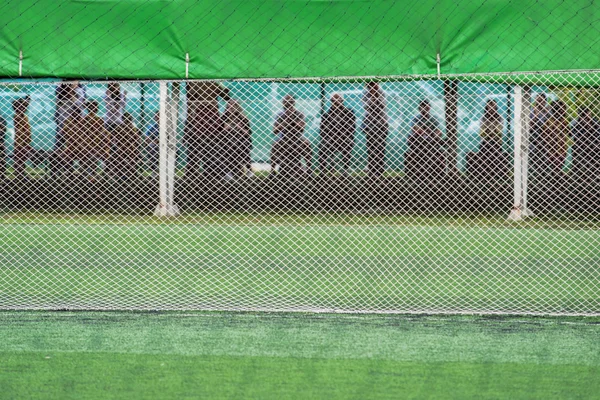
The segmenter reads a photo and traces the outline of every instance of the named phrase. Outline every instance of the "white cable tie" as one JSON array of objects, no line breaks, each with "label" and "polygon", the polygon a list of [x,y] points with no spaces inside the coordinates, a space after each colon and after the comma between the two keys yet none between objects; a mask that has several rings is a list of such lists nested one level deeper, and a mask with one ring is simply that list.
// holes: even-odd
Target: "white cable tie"
[{"label": "white cable tie", "polygon": [[185,73],[185,78],[188,79],[189,77],[189,64],[190,62],[189,53],[186,53],[185,62],[186,62]]},{"label": "white cable tie", "polygon": [[19,52],[19,75],[21,78],[22,74],[23,56],[23,53],[22,48]]}]

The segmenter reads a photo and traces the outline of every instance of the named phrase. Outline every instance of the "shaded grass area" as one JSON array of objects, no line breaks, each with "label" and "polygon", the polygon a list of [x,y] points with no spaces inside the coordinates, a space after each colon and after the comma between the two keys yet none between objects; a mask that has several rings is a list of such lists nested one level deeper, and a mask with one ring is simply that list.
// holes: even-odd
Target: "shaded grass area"
[{"label": "shaded grass area", "polygon": [[[436,213],[505,212],[513,206],[513,184],[509,177],[499,180],[480,180],[462,176],[445,176],[433,179],[387,176],[377,179],[366,176],[271,176],[267,178],[241,179],[230,182],[206,177],[194,178],[177,178],[175,185],[175,201],[184,212],[206,211],[223,212],[237,212],[241,211],[264,212],[282,211],[309,212],[378,211],[400,213]],[[123,212],[145,215],[156,207],[159,197],[157,178],[141,177],[122,180],[103,177],[90,179],[83,176],[72,175],[38,180],[0,180],[0,205],[8,211],[16,211]],[[599,214],[600,182],[565,176],[557,181],[543,181],[536,184],[532,183],[528,194],[530,203],[537,215],[564,213]]]},{"label": "shaded grass area", "polygon": [[229,212],[215,211],[187,211],[175,218],[158,218],[153,216],[150,209],[143,214],[110,212],[79,212],[7,211],[0,213],[0,224],[11,225],[33,224],[56,225],[125,225],[129,224],[148,225],[243,225],[256,227],[269,226],[320,226],[389,227],[405,226],[418,227],[472,228],[477,227],[483,228],[542,229],[595,230],[600,226],[600,214],[574,213],[538,216],[517,222],[508,221],[509,208],[496,213],[481,213],[477,212],[452,214],[439,212],[419,213],[389,213],[376,210],[364,210],[328,212],[269,212],[233,211]]},{"label": "shaded grass area", "polygon": [[[431,311],[573,313],[597,313],[600,309],[600,234],[597,230],[567,226],[558,229],[555,222],[517,226],[490,217],[488,225],[471,226],[469,219],[430,218],[428,226],[408,217],[358,216],[356,220],[323,216],[224,214],[202,214],[186,216],[183,221],[158,224],[151,218],[106,217],[86,216],[77,218],[45,214],[8,214],[0,228],[0,307],[11,308],[68,308],[225,309]],[[318,224],[321,219],[330,224]]]},{"label": "shaded grass area", "polygon": [[353,399],[376,398],[493,398],[498,399],[533,398],[592,399],[600,392],[600,318],[587,318],[366,315],[226,313],[22,312],[0,312],[0,398],[149,398],[254,398],[258,399],[303,398]]}]

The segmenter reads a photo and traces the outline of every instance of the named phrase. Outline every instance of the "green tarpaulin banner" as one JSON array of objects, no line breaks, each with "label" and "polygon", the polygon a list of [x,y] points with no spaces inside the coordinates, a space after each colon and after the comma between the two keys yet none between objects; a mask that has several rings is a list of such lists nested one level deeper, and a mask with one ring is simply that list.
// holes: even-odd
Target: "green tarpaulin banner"
[{"label": "green tarpaulin banner", "polygon": [[0,6],[0,75],[6,77],[24,77],[181,79],[186,77],[186,54],[189,54],[189,78],[260,78],[421,75],[436,75],[438,71],[437,54],[441,55],[439,67],[442,74],[459,74],[600,69],[600,52],[596,51],[600,37],[600,8],[594,0],[420,0],[414,1],[368,0],[6,0]]}]

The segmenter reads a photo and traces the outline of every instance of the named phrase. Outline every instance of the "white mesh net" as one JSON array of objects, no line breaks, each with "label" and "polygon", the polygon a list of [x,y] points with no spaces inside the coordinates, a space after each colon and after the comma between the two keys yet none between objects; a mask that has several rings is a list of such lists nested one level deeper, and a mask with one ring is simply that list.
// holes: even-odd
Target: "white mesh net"
[{"label": "white mesh net", "polygon": [[600,314],[600,237],[599,233],[600,93],[589,82],[599,82],[595,73],[556,74],[552,86],[539,85],[535,75],[519,75],[518,84],[506,84],[506,76],[442,76],[437,80],[415,77],[359,80],[243,81],[0,83],[4,163],[0,176],[0,308],[79,309],[173,309],[374,312]]}]

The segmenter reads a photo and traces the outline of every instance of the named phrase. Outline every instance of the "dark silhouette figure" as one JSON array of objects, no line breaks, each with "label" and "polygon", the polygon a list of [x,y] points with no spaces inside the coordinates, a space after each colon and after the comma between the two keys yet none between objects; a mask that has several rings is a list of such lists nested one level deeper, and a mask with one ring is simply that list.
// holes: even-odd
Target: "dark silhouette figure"
[{"label": "dark silhouette figure", "polygon": [[67,140],[65,130],[65,125],[67,121],[84,117],[85,97],[85,87],[77,82],[62,82],[56,88],[56,107],[54,116],[54,120],[56,125],[56,132],[54,148],[50,160],[50,172],[54,174],[59,173],[63,173],[68,167],[68,163],[65,162],[65,157],[67,153],[66,144]]},{"label": "dark silhouette figure", "polygon": [[442,149],[442,133],[438,121],[431,114],[431,109],[429,101],[425,100],[419,104],[419,114],[413,119],[408,140],[408,149],[405,162],[407,173],[417,179],[421,179],[438,177],[443,173],[445,166],[444,155]]},{"label": "dark silhouette figure", "polygon": [[[311,171],[312,153],[310,142],[302,136],[305,128],[305,115],[295,108],[295,99],[290,95],[286,95],[283,100],[283,106],[284,110],[278,115],[274,125],[274,134],[276,138],[272,148],[271,159],[272,168],[279,167],[279,172],[283,174],[297,174]],[[306,161],[306,170],[302,164],[302,160]]]},{"label": "dark silhouette figure", "polygon": [[153,176],[157,175],[159,171],[160,143],[160,113],[156,112],[153,118],[153,122],[147,126],[144,140],[145,144],[147,166],[151,172]]},{"label": "dark silhouette figure", "polygon": [[567,108],[564,102],[557,100],[552,103],[551,108],[552,108],[551,115],[547,120],[542,129],[540,138],[542,167],[545,173],[557,178],[562,172],[567,154],[569,138],[569,125],[567,117]]},{"label": "dark silhouette figure", "polygon": [[99,163],[108,159],[110,152],[110,134],[106,129],[103,120],[97,115],[99,106],[96,101],[86,101],[87,115],[83,118],[84,138],[84,142],[81,150],[82,164],[82,170],[88,174],[94,175]]},{"label": "dark silhouette figure", "polygon": [[183,136],[187,147],[187,160],[186,175],[193,178],[199,177],[203,168],[208,179],[213,179],[225,175],[224,157],[221,151],[224,144],[224,122],[219,110],[218,98],[229,101],[229,90],[217,82],[188,82],[187,87],[187,106],[188,114]]},{"label": "dark silhouette figure", "polygon": [[25,173],[26,163],[29,159],[31,151],[31,142],[32,132],[28,116],[26,115],[30,102],[29,96],[17,99],[12,104],[14,115],[14,140],[13,163],[14,171],[16,179],[23,179],[26,177]]},{"label": "dark silhouette figure", "polygon": [[74,170],[74,164],[76,161],[80,162],[80,166],[83,162],[83,154],[87,139],[85,130],[83,124],[83,119],[80,113],[77,112],[72,114],[64,121],[62,131],[63,139],[62,152],[62,164],[59,169],[64,172],[65,170],[71,174]]},{"label": "dark silhouette figure", "polygon": [[243,110],[240,104],[237,100],[231,99],[227,102],[227,107],[223,117],[225,125],[225,145],[223,151],[225,157],[226,179],[232,179],[238,176],[242,171],[251,172],[251,159],[252,141],[251,134],[252,134],[250,122]]},{"label": "dark silhouette figure", "polygon": [[115,168],[115,175],[122,178],[129,179],[133,178],[136,174],[140,156],[140,143],[142,138],[139,129],[134,125],[132,116],[128,113],[123,113],[123,122],[120,128],[116,130],[113,138],[114,150],[114,159],[113,164]]},{"label": "dark silhouette figure", "polygon": [[107,85],[107,89],[104,98],[104,108],[105,106],[104,121],[105,127],[109,134],[111,142],[110,156],[108,160],[107,168],[111,176],[119,176],[121,167],[119,159],[120,154],[119,141],[123,133],[123,118],[125,111],[127,99],[127,91],[121,92],[119,83],[112,82]]},{"label": "dark silhouette figure", "polygon": [[6,137],[7,127],[6,120],[0,116],[0,180],[5,179],[6,169],[7,154],[6,147]]},{"label": "dark silhouette figure", "polygon": [[474,168],[475,175],[486,180],[497,179],[503,176],[508,170],[508,161],[502,150],[503,121],[498,110],[497,103],[493,100],[488,100],[485,106],[484,113],[480,125],[480,134],[481,142],[477,162]]},{"label": "dark silhouette figure", "polygon": [[362,130],[366,137],[368,157],[368,174],[373,177],[381,177],[385,171],[385,154],[386,144],[389,127],[386,112],[386,106],[384,94],[377,82],[368,82],[366,85],[366,91],[363,97],[363,104],[365,113],[362,124]]},{"label": "dark silhouette figure", "polygon": [[582,107],[579,111],[577,120],[572,130],[574,143],[573,148],[573,169],[575,174],[581,179],[587,181],[595,181],[600,173],[600,124],[593,115],[590,109],[586,107]]},{"label": "dark silhouette figure", "polygon": [[356,119],[353,111],[345,106],[343,97],[338,94],[333,94],[331,101],[331,106],[327,112],[323,115],[320,126],[321,141],[320,144],[320,163],[322,170],[326,173],[335,167],[335,159],[338,152],[341,153],[343,170],[345,174],[349,174],[352,152],[354,145],[354,137],[356,126]]},{"label": "dark silhouette figure", "polygon": [[532,172],[536,173],[544,169],[543,162],[544,162],[543,143],[541,142],[543,134],[542,133],[543,128],[551,114],[551,112],[547,97],[544,93],[536,95],[534,103],[533,109],[530,115],[530,135],[529,139],[530,143],[530,151],[529,155],[532,167]]}]

